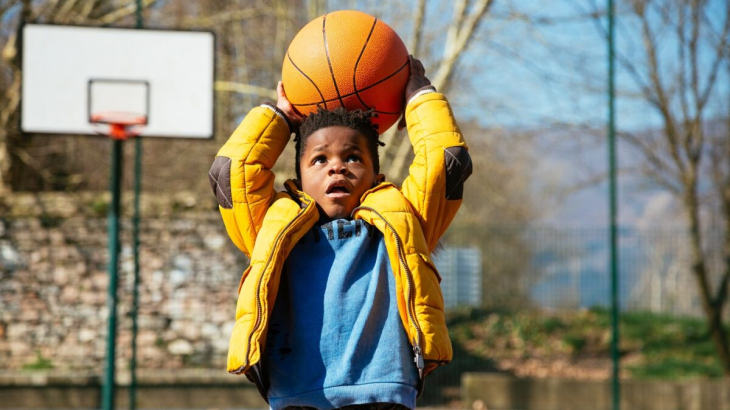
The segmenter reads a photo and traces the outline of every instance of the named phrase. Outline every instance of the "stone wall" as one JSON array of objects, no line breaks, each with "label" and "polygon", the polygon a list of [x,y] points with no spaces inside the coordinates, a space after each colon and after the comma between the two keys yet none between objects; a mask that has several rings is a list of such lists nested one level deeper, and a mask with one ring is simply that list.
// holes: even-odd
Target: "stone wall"
[{"label": "stone wall", "polygon": [[[573,380],[556,378],[518,378],[507,374],[485,373],[463,373],[461,380],[461,388],[462,408],[477,410],[500,409],[527,410],[613,410],[612,386],[610,381]],[[730,379],[696,379],[675,381],[641,380],[621,380],[620,385],[620,399],[619,408],[625,410],[664,410],[671,409],[694,410],[730,410]]]},{"label": "stone wall", "polygon": [[[15,194],[0,199],[0,369],[46,369],[100,372],[103,367],[107,330],[107,233],[106,226],[107,194]],[[233,325],[237,285],[241,274],[247,263],[245,256],[229,241],[212,197],[201,199],[179,194],[173,197],[158,198],[143,195],[140,256],[141,270],[138,345],[138,368],[159,369],[190,367],[210,367],[224,369],[229,334]],[[122,224],[118,300],[117,366],[121,371],[127,367],[131,352],[131,310],[133,270],[130,206],[132,195],[126,192]]]},{"label": "stone wall", "polygon": [[[179,369],[175,371],[160,369],[154,370],[142,369],[137,372],[135,401],[137,409],[179,409],[268,409],[266,402],[261,398],[256,387],[242,376],[233,376],[220,369]],[[0,409],[16,410],[79,409],[101,409],[102,377],[78,372],[65,373],[54,370],[28,372],[4,371],[0,369]],[[117,387],[115,391],[115,409],[129,409],[129,375],[121,371],[117,378]]]}]

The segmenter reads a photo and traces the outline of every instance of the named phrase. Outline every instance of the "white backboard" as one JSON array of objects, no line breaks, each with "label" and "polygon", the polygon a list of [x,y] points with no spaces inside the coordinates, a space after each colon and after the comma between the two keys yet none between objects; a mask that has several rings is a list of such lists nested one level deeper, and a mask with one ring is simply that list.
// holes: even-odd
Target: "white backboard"
[{"label": "white backboard", "polygon": [[[187,31],[147,30],[30,24],[23,28],[23,39],[21,129],[27,133],[78,134],[96,134],[96,129],[89,122],[89,116],[100,110],[147,111],[148,123],[143,136],[195,138],[209,138],[213,137],[214,111],[214,35],[210,32]],[[147,83],[147,88],[140,88],[140,83]]]}]

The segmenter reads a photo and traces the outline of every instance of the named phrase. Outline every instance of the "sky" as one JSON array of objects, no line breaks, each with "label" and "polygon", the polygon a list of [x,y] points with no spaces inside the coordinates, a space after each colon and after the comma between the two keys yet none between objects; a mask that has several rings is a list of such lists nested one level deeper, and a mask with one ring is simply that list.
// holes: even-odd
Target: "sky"
[{"label": "sky", "polygon": [[[608,101],[607,90],[608,75],[607,44],[602,34],[606,22],[580,17],[591,11],[584,0],[540,1],[527,2],[497,2],[469,54],[462,63],[473,74],[470,89],[480,91],[480,104],[467,103],[467,109],[487,127],[557,130],[543,133],[533,177],[538,186],[543,177],[560,178],[566,185],[579,184],[596,175],[607,174],[608,164],[607,139]],[[664,225],[679,224],[680,208],[670,194],[635,173],[619,173],[619,222],[624,225],[659,224]],[[540,222],[572,225],[602,225],[608,222],[608,187],[605,179],[565,198],[560,207],[542,217]],[[656,110],[645,102],[624,96],[638,91],[632,76],[625,66],[617,61],[616,78],[618,97],[616,105],[616,130],[638,133],[659,128],[662,123]],[[619,13],[616,20],[616,53],[639,67],[644,60],[639,27],[635,20]],[[672,36],[672,27],[663,27],[659,18],[654,14],[651,23],[659,34],[660,74],[665,84],[671,84],[678,67],[676,56],[677,43]],[[730,100],[730,81],[727,69],[718,76],[714,101],[708,108],[707,118],[726,114]],[[620,168],[636,168],[644,160],[624,141],[618,140],[617,149]],[[718,30],[722,22],[721,0],[712,0],[708,18]],[[708,68],[713,57],[706,48],[700,48],[699,57],[703,70]],[[530,24],[514,19],[515,12],[531,16],[542,23]]]}]

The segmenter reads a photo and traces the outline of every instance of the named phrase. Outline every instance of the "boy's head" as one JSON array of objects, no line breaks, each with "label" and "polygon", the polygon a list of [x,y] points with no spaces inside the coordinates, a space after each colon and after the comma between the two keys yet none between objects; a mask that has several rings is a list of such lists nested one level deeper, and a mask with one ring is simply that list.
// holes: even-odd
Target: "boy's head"
[{"label": "boy's head", "polygon": [[330,219],[347,218],[355,207],[359,205],[361,196],[368,190],[384,180],[384,176],[379,173],[379,163],[378,148],[380,144],[378,132],[371,122],[372,113],[358,110],[349,112],[342,108],[337,108],[331,111],[321,110],[308,116],[301,125],[300,134],[296,142],[296,172],[302,186],[302,190],[314,199],[320,210],[321,216]]}]

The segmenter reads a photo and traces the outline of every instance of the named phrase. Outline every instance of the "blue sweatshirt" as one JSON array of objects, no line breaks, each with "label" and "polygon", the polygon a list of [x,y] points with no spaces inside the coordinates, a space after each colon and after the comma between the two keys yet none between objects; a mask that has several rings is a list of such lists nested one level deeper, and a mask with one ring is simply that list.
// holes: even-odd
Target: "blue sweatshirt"
[{"label": "blue sweatshirt", "polygon": [[269,382],[268,396],[270,407],[275,410],[290,406],[303,406],[326,410],[354,404],[379,403],[396,403],[415,409],[418,376],[409,343],[398,312],[394,280],[382,233],[363,221],[336,220],[321,226],[315,226],[293,249],[283,271],[276,302],[270,320],[263,364],[264,376]]}]

